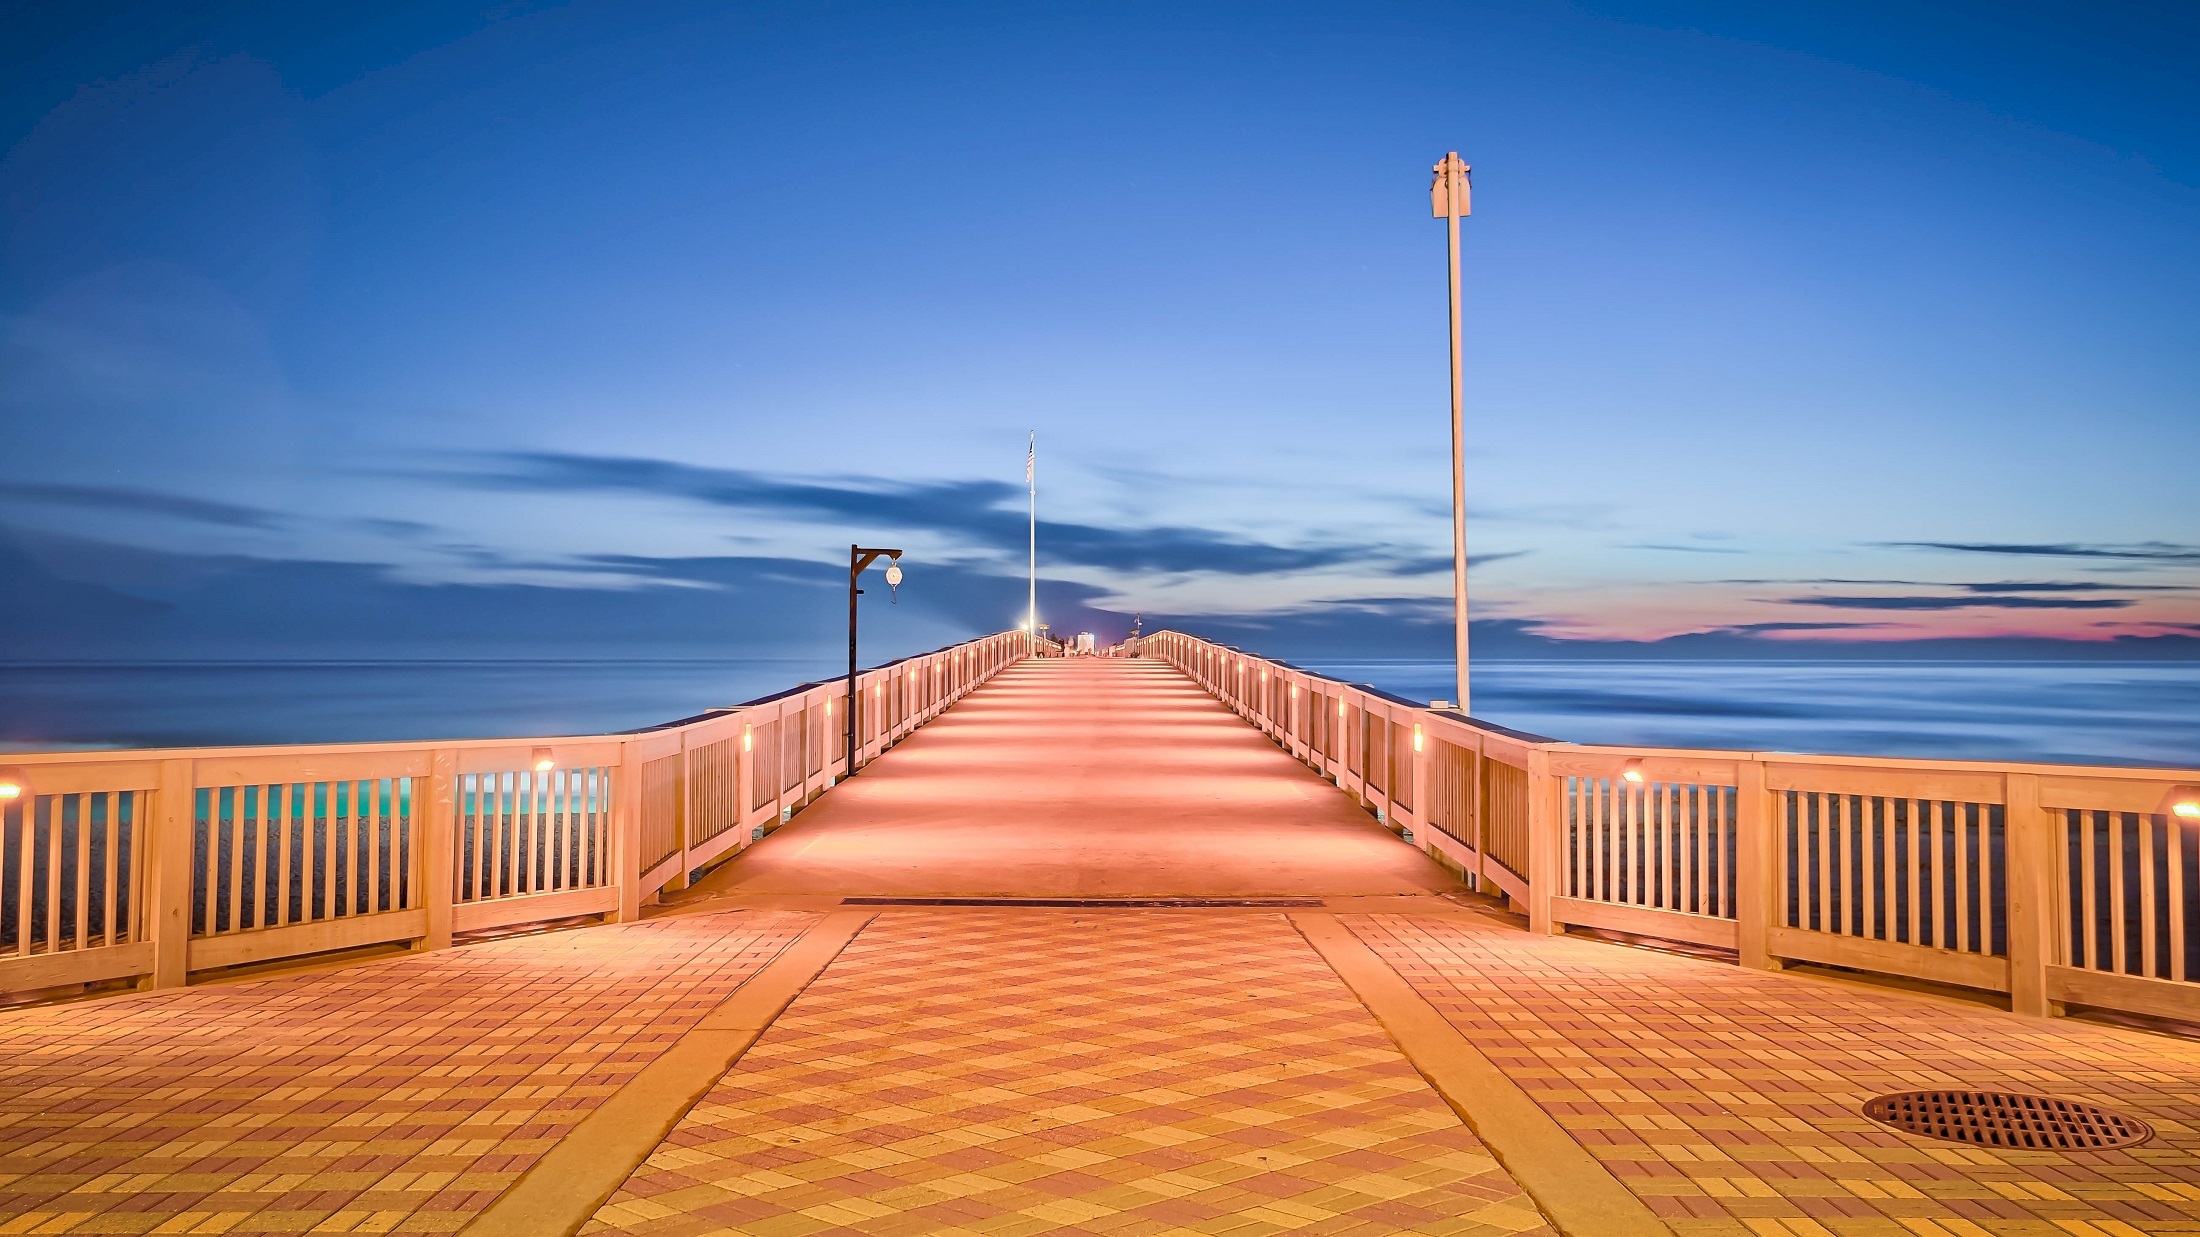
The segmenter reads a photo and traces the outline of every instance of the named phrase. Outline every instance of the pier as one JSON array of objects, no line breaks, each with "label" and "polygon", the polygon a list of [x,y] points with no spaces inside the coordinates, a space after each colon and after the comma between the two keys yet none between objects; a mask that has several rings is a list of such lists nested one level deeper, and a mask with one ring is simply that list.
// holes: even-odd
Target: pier
[{"label": "pier", "polygon": [[[1275,1234],[2113,1234],[2200,1231],[2200,845],[2178,810],[2200,773],[1587,746],[1516,732],[1170,631],[1101,657],[1030,656],[1028,637],[1007,632],[863,673],[855,777],[845,779],[845,684],[816,684],[636,734],[388,746],[10,755],[0,878],[0,1021],[0,1232]],[[2078,1132],[2004,1144],[1927,1138],[1864,1115],[1876,1097],[1923,1090],[2018,1093],[2096,1106],[2144,1137]]]}]

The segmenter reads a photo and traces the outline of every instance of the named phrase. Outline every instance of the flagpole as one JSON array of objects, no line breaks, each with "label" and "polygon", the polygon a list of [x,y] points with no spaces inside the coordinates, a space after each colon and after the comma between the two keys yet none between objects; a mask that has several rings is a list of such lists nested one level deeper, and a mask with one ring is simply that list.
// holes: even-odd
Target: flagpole
[{"label": "flagpole", "polygon": [[1027,456],[1027,483],[1030,505],[1029,548],[1029,590],[1027,615],[1028,655],[1036,656],[1036,500],[1035,477],[1035,431],[1032,431]]},{"label": "flagpole", "polygon": [[1467,562],[1464,508],[1462,317],[1459,219],[1470,212],[1470,168],[1452,151],[1436,166],[1432,197],[1433,214],[1447,221],[1450,322],[1450,365],[1452,453],[1452,525],[1454,581],[1456,708],[1463,713],[1469,711],[1469,636]]}]

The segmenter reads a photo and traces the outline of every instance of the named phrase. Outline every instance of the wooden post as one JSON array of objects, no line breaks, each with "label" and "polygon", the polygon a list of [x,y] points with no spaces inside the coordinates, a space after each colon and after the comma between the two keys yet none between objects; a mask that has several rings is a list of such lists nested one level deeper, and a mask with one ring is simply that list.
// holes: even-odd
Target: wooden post
[{"label": "wooden post", "polygon": [[2039,777],[2035,774],[2007,774],[2005,780],[2004,800],[2007,847],[2007,942],[2011,989],[2011,1008],[2016,1013],[2045,1017],[2060,1012],[2059,1004],[2047,999],[2046,967],[2057,961],[2056,928],[2063,918],[2056,912],[2060,842],[2057,815],[2041,807]]},{"label": "wooden post", "polygon": [[1775,794],[1766,789],[1766,771],[1762,761],[1740,761],[1737,771],[1735,913],[1737,921],[1738,948],[1740,965],[1760,969],[1778,969],[1768,950],[1769,928],[1781,901],[1776,885],[1779,865],[1775,862],[1781,842],[1781,825]]},{"label": "wooden post", "polygon": [[1468,785],[1462,789],[1462,801],[1466,810],[1471,814],[1471,831],[1475,854],[1472,872],[1476,893],[1489,894],[1491,887],[1488,868],[1486,827],[1487,813],[1486,741],[1477,733],[1474,748],[1466,754],[1466,767],[1468,771]]},{"label": "wooden post", "polygon": [[[753,781],[754,775],[753,724],[744,720],[741,742],[736,745],[735,778],[735,821],[743,836],[736,844],[737,849],[747,847],[754,828],[750,818],[753,812]],[[846,742],[845,734],[836,728],[834,733],[842,735],[842,742]],[[833,767],[840,767],[839,762],[833,762]]]},{"label": "wooden post", "polygon": [[427,922],[426,934],[415,943],[417,950],[449,949],[452,940],[455,887],[455,864],[458,830],[456,818],[457,752],[441,747],[432,752],[421,844],[422,902]]},{"label": "wooden post", "polygon": [[1558,887],[1563,824],[1560,811],[1559,780],[1550,772],[1548,752],[1538,748],[1530,752],[1528,774],[1529,842],[1529,908],[1530,932],[1540,934],[1558,934],[1564,926],[1553,921],[1552,902]]},{"label": "wooden post", "polygon": [[681,739],[682,746],[678,754],[677,779],[674,796],[674,842],[681,860],[678,869],[660,888],[665,892],[674,892],[688,887],[690,867],[688,850],[693,812],[690,798],[693,793],[690,757],[684,732]]},{"label": "wooden post", "polygon": [[147,900],[143,927],[154,947],[154,968],[147,985],[155,988],[180,987],[186,982],[192,921],[192,885],[196,815],[196,792],[193,760],[173,759],[161,761],[145,887]]},{"label": "wooden post", "polygon": [[1411,729],[1412,757],[1411,784],[1411,818],[1422,834],[1416,839],[1420,849],[1435,854],[1435,843],[1426,835],[1433,827],[1430,823],[1436,816],[1429,799],[1428,754],[1426,750],[1429,740],[1421,723],[1414,722]]},{"label": "wooden post", "polygon": [[639,864],[642,762],[638,743],[623,741],[613,791],[614,808],[612,819],[612,871],[618,887],[618,906],[611,922],[632,922],[641,916],[641,897]]}]

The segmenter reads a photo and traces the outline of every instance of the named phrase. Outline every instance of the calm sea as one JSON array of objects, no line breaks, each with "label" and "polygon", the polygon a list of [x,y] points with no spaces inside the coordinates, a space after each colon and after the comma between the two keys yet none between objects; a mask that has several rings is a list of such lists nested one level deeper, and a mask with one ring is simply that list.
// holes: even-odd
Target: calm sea
[{"label": "calm sea", "polygon": [[[2200,663],[1673,662],[1499,661],[1474,666],[1473,714],[1505,726],[1577,742],[1969,759],[2200,766]],[[1393,660],[1301,664],[1306,668],[1424,702],[1454,695],[1450,662]]]},{"label": "calm sea", "polygon": [[[1574,741],[1908,756],[2200,766],[2200,663],[1492,662],[1475,667],[1475,714],[1506,726]],[[595,733],[646,726],[834,675],[830,662],[770,659],[680,661],[511,661],[0,665],[0,745],[8,748],[150,746],[363,741]],[[1422,701],[1452,695],[1448,662],[1394,660],[1302,664],[1308,668]]]}]

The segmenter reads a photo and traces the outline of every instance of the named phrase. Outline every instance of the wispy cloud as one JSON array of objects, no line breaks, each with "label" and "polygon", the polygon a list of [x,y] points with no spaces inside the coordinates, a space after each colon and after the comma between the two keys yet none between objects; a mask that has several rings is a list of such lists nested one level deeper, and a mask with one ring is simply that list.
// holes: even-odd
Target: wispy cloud
[{"label": "wispy cloud", "polygon": [[2192,591],[2184,586],[2107,583],[2088,581],[2063,581],[2041,582],[2004,581],[1985,583],[1967,583],[1950,586],[1974,593],[1987,594],[2029,593],[2121,592],[2141,591],[2166,592]]},{"label": "wispy cloud", "polygon": [[[922,530],[954,538],[972,547],[1006,555],[1022,550],[1026,533],[1022,487],[992,480],[895,481],[873,478],[830,480],[806,479],[648,459],[531,452],[487,454],[474,466],[413,475],[471,488],[558,493],[622,493],[684,499],[714,506],[805,519],[828,519],[854,525]],[[1039,524],[1041,558],[1045,563],[1133,571],[1251,575],[1342,567],[1395,576],[1426,574],[1448,568],[1449,560],[1397,545],[1279,545],[1191,527],[1119,528],[1043,519]],[[1478,555],[1484,563],[1512,555]]]},{"label": "wispy cloud", "polygon": [[1776,599],[1781,604],[1846,609],[1898,611],[1942,611],[1968,609],[2028,609],[2080,610],[2128,608],[2136,603],[2125,598],[2102,598],[1998,596],[1891,595],[1887,596],[1813,596]]},{"label": "wispy cloud", "polygon": [[1881,548],[1931,549],[1974,554],[2116,560],[2173,563],[2200,563],[2200,546],[2154,541],[2121,544],[1948,542],[1938,541],[1895,541],[1870,543]]},{"label": "wispy cloud", "polygon": [[1664,543],[1641,543],[1620,546],[1621,549],[1706,554],[1722,554],[1729,555],[1744,554],[1748,552],[1738,548],[1717,546]]},{"label": "wispy cloud", "polygon": [[1792,632],[1883,629],[1894,625],[1880,622],[1754,622],[1719,627],[1713,630],[1724,633],[1745,634],[1760,634]]},{"label": "wispy cloud", "polygon": [[228,527],[265,529],[275,527],[284,521],[278,514],[260,509],[160,492],[89,485],[0,482],[0,499],[88,510],[157,516]]},{"label": "wispy cloud", "polygon": [[1724,584],[1753,585],[1819,585],[1951,589],[1974,594],[2074,593],[2082,592],[2195,592],[2191,585],[2108,583],[2097,581],[2023,581],[1955,582],[1874,578],[1819,578],[1783,579],[1731,578],[1714,582]]}]

